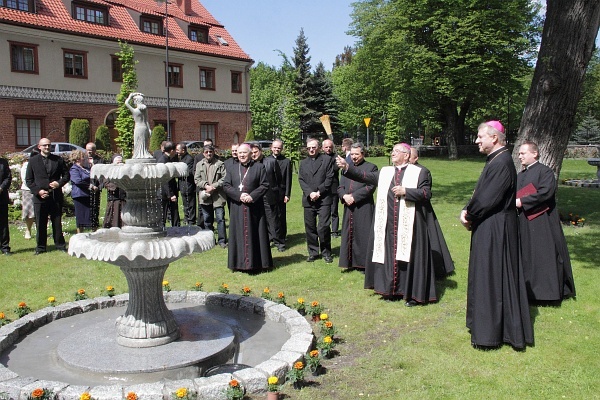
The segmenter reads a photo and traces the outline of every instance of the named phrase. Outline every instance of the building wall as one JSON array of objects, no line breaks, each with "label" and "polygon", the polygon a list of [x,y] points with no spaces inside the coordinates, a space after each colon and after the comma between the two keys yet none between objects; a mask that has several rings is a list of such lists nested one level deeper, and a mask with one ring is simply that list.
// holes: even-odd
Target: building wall
[{"label": "building wall", "polygon": [[[108,114],[117,108],[116,97],[120,90],[121,82],[112,82],[111,69],[111,55],[119,51],[118,43],[109,41],[45,31],[23,27],[0,24],[0,60],[4,73],[0,74],[0,153],[22,150],[16,144],[15,115],[43,117],[42,134],[54,141],[69,141],[65,128],[67,119],[81,118],[90,120],[92,136],[99,125],[104,123]],[[242,140],[250,125],[247,62],[178,51],[169,51],[169,63],[183,64],[183,88],[170,87],[170,102],[173,140],[200,140],[200,123],[217,123],[216,145],[223,148],[229,147],[236,132]],[[165,49],[134,45],[135,58],[139,61],[136,67],[138,78],[138,90],[146,96],[150,120],[166,120],[166,88],[164,76]],[[39,74],[10,72],[10,41],[37,44]],[[87,79],[64,77],[63,62],[63,49],[87,51]],[[200,80],[199,67],[214,68],[216,76],[216,90],[200,90]],[[231,71],[243,72],[243,93],[231,93]]]}]

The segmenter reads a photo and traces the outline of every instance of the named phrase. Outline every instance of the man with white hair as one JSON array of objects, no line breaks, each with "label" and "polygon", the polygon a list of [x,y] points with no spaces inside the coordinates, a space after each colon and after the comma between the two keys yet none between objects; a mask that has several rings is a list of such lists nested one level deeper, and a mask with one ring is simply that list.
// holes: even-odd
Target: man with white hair
[{"label": "man with white hair", "polygon": [[470,200],[460,214],[460,222],[472,233],[468,276],[466,325],[471,334],[471,342],[474,348],[495,348],[507,343],[518,350],[533,343],[533,332],[523,270],[519,263],[518,232],[518,223],[516,209],[516,173],[509,149],[505,147],[506,139],[503,125],[498,121],[493,120],[479,125],[476,143],[480,152],[487,155],[486,163]]}]

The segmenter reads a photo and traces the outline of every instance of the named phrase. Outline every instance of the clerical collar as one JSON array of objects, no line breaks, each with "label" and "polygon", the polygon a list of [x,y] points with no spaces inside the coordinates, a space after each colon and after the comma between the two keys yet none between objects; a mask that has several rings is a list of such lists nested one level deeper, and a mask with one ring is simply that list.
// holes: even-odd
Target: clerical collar
[{"label": "clerical collar", "polygon": [[502,146],[488,155],[487,157],[488,161],[489,159],[493,159],[496,156],[500,154],[500,153],[509,150],[504,146]]},{"label": "clerical collar", "polygon": [[408,163],[404,163],[395,167],[400,170],[402,169],[405,169],[408,165]]},{"label": "clerical collar", "polygon": [[524,167],[527,169],[528,169],[532,166],[539,162],[538,160],[534,161],[533,163],[526,166]]}]

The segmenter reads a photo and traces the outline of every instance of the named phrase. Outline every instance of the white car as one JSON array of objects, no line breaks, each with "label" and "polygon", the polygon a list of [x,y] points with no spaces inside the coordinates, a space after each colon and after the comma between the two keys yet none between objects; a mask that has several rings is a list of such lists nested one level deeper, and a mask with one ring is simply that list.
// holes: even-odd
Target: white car
[{"label": "white car", "polygon": [[[52,149],[51,153],[58,155],[68,154],[73,151],[78,150],[83,151],[85,154],[86,150],[79,146],[70,143],[62,142],[52,142]],[[20,152],[26,154],[30,154],[33,150],[38,148],[38,144],[34,144],[25,149]]]}]

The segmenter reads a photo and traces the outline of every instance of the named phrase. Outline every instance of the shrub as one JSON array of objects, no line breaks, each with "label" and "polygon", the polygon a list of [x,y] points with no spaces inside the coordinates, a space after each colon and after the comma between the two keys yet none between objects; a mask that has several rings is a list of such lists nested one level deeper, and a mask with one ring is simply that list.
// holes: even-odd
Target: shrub
[{"label": "shrub", "polygon": [[89,136],[90,126],[88,120],[80,119],[72,119],[69,132],[69,142],[76,145],[80,146],[84,148],[89,141]]},{"label": "shrub", "polygon": [[95,141],[96,147],[98,151],[104,151],[111,152],[110,133],[109,128],[103,124],[98,127],[95,133]]},{"label": "shrub", "polygon": [[150,138],[149,149],[150,152],[160,149],[161,143],[167,139],[165,128],[160,124],[152,128],[152,133]]}]

